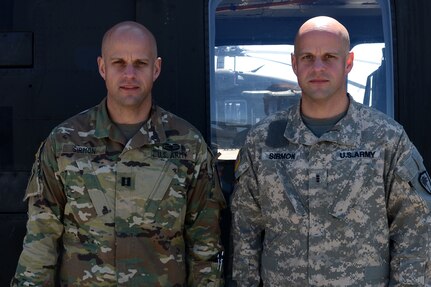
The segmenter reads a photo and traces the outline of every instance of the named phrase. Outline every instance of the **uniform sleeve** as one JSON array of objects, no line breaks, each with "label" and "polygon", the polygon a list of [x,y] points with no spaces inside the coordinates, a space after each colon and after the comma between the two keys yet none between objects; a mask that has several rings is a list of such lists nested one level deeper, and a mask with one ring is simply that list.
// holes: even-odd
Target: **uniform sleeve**
[{"label": "uniform sleeve", "polygon": [[187,247],[188,279],[188,286],[195,286],[210,287],[223,286],[222,271],[222,250],[220,233],[220,217],[221,209],[227,207],[220,187],[212,156],[204,143],[199,151],[197,163],[195,169],[195,180],[188,195],[187,210],[185,224],[185,235]]},{"label": "uniform sleeve", "polygon": [[429,175],[425,169],[422,158],[404,133],[402,137],[394,160],[396,163],[393,174],[388,177],[389,181],[388,206],[388,220],[390,233],[391,263],[390,282],[389,286],[429,286],[431,282],[430,241],[430,226],[431,191]]},{"label": "uniform sleeve", "polygon": [[231,208],[232,212],[232,232],[234,245],[233,264],[233,278],[239,286],[259,286],[260,280],[260,259],[262,248],[262,235],[263,231],[261,211],[259,200],[259,191],[257,183],[257,178],[254,172],[253,165],[247,147],[244,147],[240,152],[235,165],[235,176],[237,180],[235,186],[232,198]]},{"label": "uniform sleeve", "polygon": [[62,209],[60,207],[64,201],[61,185],[56,178],[55,173],[56,167],[55,154],[49,141],[41,145],[36,155],[36,159],[33,166],[31,176],[26,191],[25,200],[28,200],[28,211],[27,232],[23,244],[23,250],[19,259],[15,275],[11,282],[11,286],[55,286],[55,276],[57,268],[58,252],[58,241],[63,232],[63,226],[61,220]]}]

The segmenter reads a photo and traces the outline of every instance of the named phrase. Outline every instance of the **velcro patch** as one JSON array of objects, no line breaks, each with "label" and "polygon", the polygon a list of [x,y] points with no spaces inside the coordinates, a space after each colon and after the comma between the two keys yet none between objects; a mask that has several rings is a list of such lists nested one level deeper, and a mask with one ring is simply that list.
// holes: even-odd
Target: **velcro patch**
[{"label": "velcro patch", "polygon": [[285,152],[269,151],[264,151],[266,152],[262,152],[261,158],[263,159],[261,160],[295,160],[296,156],[296,154],[294,153]]},{"label": "velcro patch", "polygon": [[421,185],[427,192],[431,194],[431,180],[429,175],[427,171],[423,171],[423,172],[419,174],[419,181]]},{"label": "velcro patch", "polygon": [[161,145],[154,145],[152,149],[152,157],[158,158],[169,159],[175,159],[192,160],[193,154],[188,147],[185,146],[181,144],[173,143],[164,143]]},{"label": "velcro patch", "polygon": [[70,144],[63,144],[62,147],[62,153],[84,154],[95,155],[105,154],[106,152],[106,146],[89,146]]},{"label": "velcro patch", "polygon": [[372,159],[377,158],[381,155],[379,151],[367,150],[348,150],[346,151],[338,151],[336,154],[336,159],[339,160],[362,158]]}]

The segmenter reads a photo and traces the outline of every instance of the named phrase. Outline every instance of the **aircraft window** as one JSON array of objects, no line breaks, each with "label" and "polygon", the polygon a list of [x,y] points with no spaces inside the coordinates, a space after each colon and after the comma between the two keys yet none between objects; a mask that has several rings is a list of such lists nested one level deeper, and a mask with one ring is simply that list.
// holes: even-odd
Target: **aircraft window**
[{"label": "aircraft window", "polygon": [[[348,76],[348,91],[357,102],[364,103],[366,100],[365,93],[367,90],[367,81],[370,75],[377,70],[378,70],[382,63],[383,55],[384,43],[373,43],[371,44],[361,44],[354,47],[350,50],[354,53],[354,64],[352,69]],[[369,102],[365,103],[370,106]]]},{"label": "aircraft window", "polygon": [[211,145],[221,154],[219,159],[234,160],[238,151],[244,142],[246,134],[252,126],[270,114],[283,109],[299,101],[301,92],[291,66],[291,56],[295,34],[300,25],[307,19],[319,15],[327,15],[338,19],[349,29],[355,58],[353,69],[348,76],[348,91],[355,100],[378,109],[393,117],[393,88],[391,35],[389,1],[352,0],[336,1],[332,4],[327,1],[311,1],[225,0],[210,1],[210,60],[211,134]]}]

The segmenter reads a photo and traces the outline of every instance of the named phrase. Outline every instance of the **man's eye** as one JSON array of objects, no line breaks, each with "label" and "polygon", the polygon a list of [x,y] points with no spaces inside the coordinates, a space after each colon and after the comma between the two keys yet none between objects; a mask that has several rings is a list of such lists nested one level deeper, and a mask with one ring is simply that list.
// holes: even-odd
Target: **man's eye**
[{"label": "man's eye", "polygon": [[313,58],[313,56],[311,55],[305,55],[301,58],[304,60],[312,60]]},{"label": "man's eye", "polygon": [[141,67],[139,66],[145,66],[147,63],[143,61],[137,61],[136,63],[135,61],[135,66]]},{"label": "man's eye", "polygon": [[116,65],[124,65],[124,61],[118,60],[116,61],[114,61],[113,64]]}]

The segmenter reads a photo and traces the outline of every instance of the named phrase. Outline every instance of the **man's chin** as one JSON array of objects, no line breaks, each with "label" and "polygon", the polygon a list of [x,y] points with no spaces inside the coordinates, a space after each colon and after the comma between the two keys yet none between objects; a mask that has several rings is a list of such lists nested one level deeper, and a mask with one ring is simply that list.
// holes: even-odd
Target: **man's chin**
[{"label": "man's chin", "polygon": [[314,100],[316,100],[328,98],[328,94],[330,94],[326,91],[320,90],[311,90],[309,91],[303,91],[303,94],[304,96]]},{"label": "man's chin", "polygon": [[151,102],[151,98],[149,97],[145,97],[141,95],[123,95],[119,101],[121,104],[122,105],[126,107],[134,107],[143,105],[146,101]]}]

